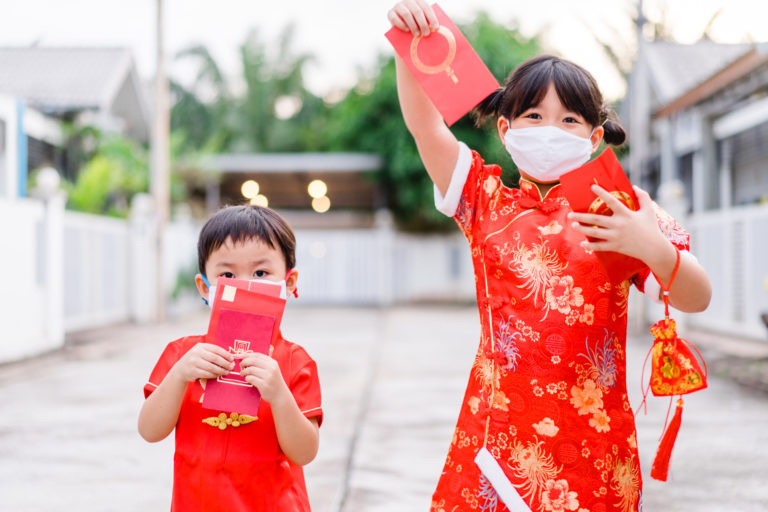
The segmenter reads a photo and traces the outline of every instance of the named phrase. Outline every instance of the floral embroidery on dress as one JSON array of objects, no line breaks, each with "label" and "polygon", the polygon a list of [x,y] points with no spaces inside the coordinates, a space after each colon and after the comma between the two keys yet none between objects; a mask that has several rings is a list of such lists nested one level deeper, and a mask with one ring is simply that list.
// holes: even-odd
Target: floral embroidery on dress
[{"label": "floral embroidery on dress", "polygon": [[498,322],[498,328],[496,332],[495,343],[495,355],[500,356],[498,360],[499,368],[503,371],[514,371],[520,354],[516,343],[522,338],[522,334],[518,332],[514,332],[512,327],[513,319],[510,315],[506,321],[502,315]]},{"label": "floral embroidery on dress", "polygon": [[559,480],[550,480],[546,482],[544,491],[542,494],[542,504],[546,512],[554,512],[575,511],[579,505],[577,498],[577,493],[569,490],[569,485],[567,480],[561,479]]},{"label": "floral embroidery on dress", "polygon": [[619,353],[617,346],[617,341],[614,335],[605,328],[605,335],[602,340],[595,342],[594,346],[590,346],[590,340],[587,338],[585,343],[586,347],[586,354],[582,353],[577,355],[588,360],[587,376],[592,379],[603,388],[611,388],[615,385],[618,373],[617,357]]},{"label": "floral embroidery on dress", "polygon": [[567,263],[561,263],[556,250],[546,247],[547,241],[540,243],[534,243],[530,248],[521,242],[518,242],[511,261],[508,268],[522,281],[522,288],[530,290],[523,299],[533,298],[534,307],[540,297],[544,298],[546,287],[552,278],[557,276],[567,267]]}]

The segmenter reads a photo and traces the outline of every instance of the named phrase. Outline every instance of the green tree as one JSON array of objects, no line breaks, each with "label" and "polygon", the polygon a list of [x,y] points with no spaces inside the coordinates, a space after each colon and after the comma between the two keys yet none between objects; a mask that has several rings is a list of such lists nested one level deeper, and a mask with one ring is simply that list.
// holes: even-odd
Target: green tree
[{"label": "green tree", "polygon": [[186,154],[193,153],[291,151],[307,150],[307,146],[317,145],[312,127],[313,123],[326,109],[322,100],[311,94],[304,86],[303,67],[313,58],[307,54],[298,54],[293,50],[294,26],[288,26],[281,32],[277,44],[266,44],[260,39],[258,31],[251,31],[239,50],[242,73],[239,81],[243,92],[235,95],[226,78],[207,48],[197,45],[184,50],[176,55],[179,60],[191,60],[196,63],[197,71],[195,79],[189,87],[175,81],[171,84],[174,100],[171,112],[171,127],[173,132],[180,134],[180,151]]},{"label": "green tree", "polygon": [[[360,79],[359,85],[329,111],[325,125],[326,143],[324,149],[333,150],[376,152],[382,156],[384,165],[377,178],[385,192],[387,203],[394,213],[401,228],[414,231],[426,231],[446,228],[452,223],[434,209],[432,184],[424,169],[412,138],[404,125],[397,98],[394,57],[380,57],[378,73]],[[517,29],[494,23],[486,13],[479,13],[472,22],[460,28],[494,75],[502,82],[508,73],[524,61],[541,52],[537,39],[524,38]],[[490,124],[480,129],[475,128],[472,117],[467,116],[452,126],[452,131],[458,138],[479,151],[490,162],[500,163],[505,171],[502,177],[509,186],[515,184],[517,175],[512,162],[498,138],[495,125]]]}]

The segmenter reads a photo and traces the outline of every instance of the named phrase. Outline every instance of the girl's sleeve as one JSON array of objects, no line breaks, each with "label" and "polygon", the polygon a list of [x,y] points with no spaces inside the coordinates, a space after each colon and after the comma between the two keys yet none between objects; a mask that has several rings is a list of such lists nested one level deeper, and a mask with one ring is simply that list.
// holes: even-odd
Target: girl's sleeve
[{"label": "girl's sleeve", "polygon": [[486,165],[478,153],[469,149],[463,142],[459,142],[459,153],[449,186],[444,197],[436,187],[434,187],[435,204],[437,209],[444,214],[454,218],[466,236],[470,234],[475,221],[487,208],[488,204],[501,185],[501,168],[497,165]]},{"label": "girl's sleeve", "polygon": [[300,410],[305,417],[310,418],[316,417],[318,421],[318,425],[322,424],[323,414],[321,403],[321,396],[320,385],[316,363],[303,349],[299,349],[293,355],[292,359],[297,368],[292,377],[289,384],[289,388]]},{"label": "girl's sleeve", "polygon": [[[697,261],[696,257],[690,252],[690,235],[676,220],[654,202],[654,207],[659,227],[662,232],[669,241],[680,251],[681,259],[688,259],[693,261]],[[647,267],[634,276],[632,281],[635,286],[652,300],[658,303],[662,302],[660,295],[660,285],[648,267]]]}]

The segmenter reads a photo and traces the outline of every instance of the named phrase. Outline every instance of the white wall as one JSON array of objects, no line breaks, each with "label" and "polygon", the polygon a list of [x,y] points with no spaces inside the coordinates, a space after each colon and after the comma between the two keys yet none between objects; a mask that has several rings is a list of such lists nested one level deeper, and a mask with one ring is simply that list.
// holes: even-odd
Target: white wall
[{"label": "white wall", "polygon": [[44,250],[44,229],[43,222],[45,211],[42,203],[29,200],[20,200],[10,201],[0,198],[0,238],[2,245],[0,252],[0,266],[3,270],[3,278],[0,287],[0,323],[2,330],[0,337],[0,361],[17,359],[49,349],[49,344],[46,334],[46,310]]}]

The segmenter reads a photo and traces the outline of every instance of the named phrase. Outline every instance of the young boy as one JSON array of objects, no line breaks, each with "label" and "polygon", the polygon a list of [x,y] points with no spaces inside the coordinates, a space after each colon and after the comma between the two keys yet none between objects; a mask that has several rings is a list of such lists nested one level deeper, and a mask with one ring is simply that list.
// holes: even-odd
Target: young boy
[{"label": "young boy", "polygon": [[[261,393],[262,399],[257,417],[204,409],[201,404],[206,381],[228,373],[234,367],[233,356],[217,345],[206,343],[200,334],[170,342],[158,360],[144,389],[146,400],[139,415],[138,430],[148,442],[159,442],[176,429],[172,511],[310,511],[301,465],[312,461],[318,449],[319,426],[322,421],[321,397],[316,365],[303,348],[280,337],[267,355],[256,353],[241,360],[241,375]],[[271,209],[254,206],[233,206],[221,210],[212,216],[201,230],[198,245],[199,274],[194,277],[198,291],[210,303],[213,298],[211,290],[220,276],[245,280],[264,279],[284,283],[288,294],[296,289],[298,275],[295,269],[295,236],[285,220]]]}]

